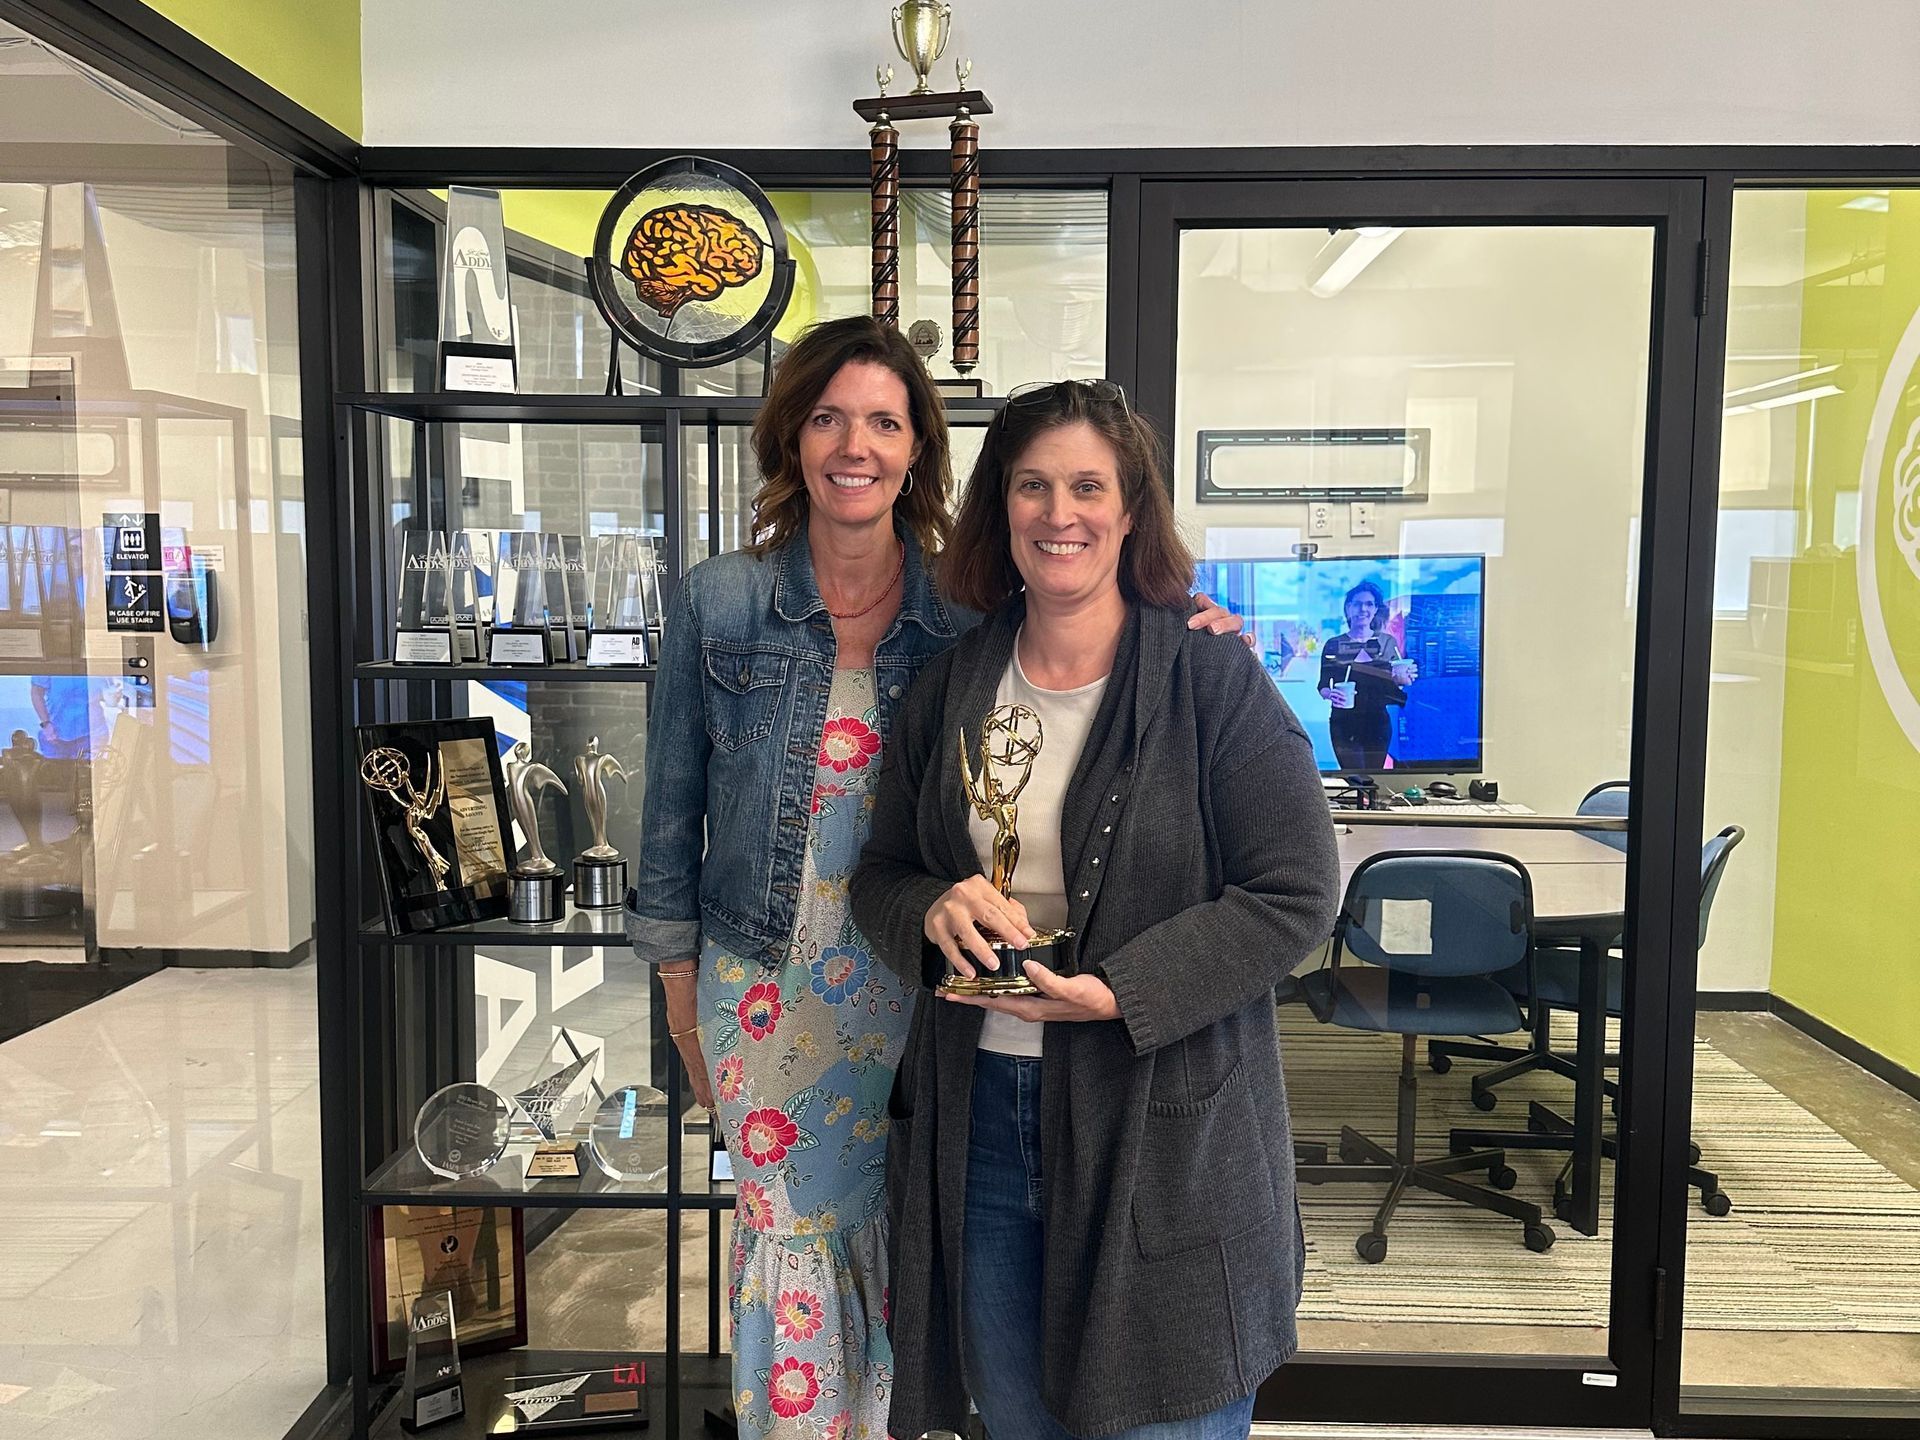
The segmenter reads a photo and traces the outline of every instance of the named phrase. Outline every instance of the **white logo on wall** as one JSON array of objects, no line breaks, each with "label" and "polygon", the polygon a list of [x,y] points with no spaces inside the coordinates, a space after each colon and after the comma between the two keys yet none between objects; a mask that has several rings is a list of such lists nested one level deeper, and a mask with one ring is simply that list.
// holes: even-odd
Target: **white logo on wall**
[{"label": "white logo on wall", "polygon": [[[1887,702],[1908,741],[1920,750],[1920,700],[1900,665],[1883,610],[1877,556],[1881,482],[1895,421],[1920,355],[1920,312],[1917,308],[1891,358],[1872,415],[1862,459],[1860,495],[1860,532],[1857,555],[1856,580],[1862,629],[1872,664]],[[1908,428],[1894,467],[1891,512],[1894,542],[1913,579],[1920,582],[1920,418]]]}]

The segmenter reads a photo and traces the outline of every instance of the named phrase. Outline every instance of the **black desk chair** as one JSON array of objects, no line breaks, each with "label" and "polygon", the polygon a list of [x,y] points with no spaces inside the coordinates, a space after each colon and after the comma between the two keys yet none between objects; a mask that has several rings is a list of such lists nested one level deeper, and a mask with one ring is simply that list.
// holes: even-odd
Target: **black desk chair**
[{"label": "black desk chair", "polygon": [[[1416,1044],[1419,1036],[1500,1033],[1521,1028],[1522,1015],[1513,992],[1491,977],[1510,968],[1531,969],[1532,897],[1528,872],[1510,857],[1469,851],[1420,851],[1379,854],[1362,863],[1352,875],[1335,929],[1329,967],[1303,977],[1299,988],[1318,1020],[1345,1028],[1402,1037],[1395,1146],[1390,1150],[1348,1126],[1340,1130],[1340,1164],[1300,1164],[1297,1177],[1308,1184],[1384,1181],[1389,1187],[1370,1228],[1354,1245],[1361,1260],[1377,1264],[1387,1253],[1387,1227],[1408,1188],[1418,1188],[1523,1222],[1526,1248],[1544,1253],[1556,1238],[1537,1207],[1505,1193],[1518,1179],[1499,1148],[1422,1159],[1416,1151]],[[1485,1171],[1490,1189],[1460,1177]],[[1343,952],[1365,963],[1342,965]]]},{"label": "black desk chair", "polygon": [[[1497,1107],[1496,1086],[1536,1070],[1547,1069],[1571,1082],[1578,1077],[1573,1056],[1554,1051],[1550,1032],[1552,1009],[1573,1007],[1574,1002],[1551,999],[1543,988],[1544,1005],[1535,1008],[1529,1046],[1523,1048],[1501,1045],[1486,1041],[1429,1041],[1428,1064],[1436,1074],[1446,1074],[1456,1059],[1490,1060],[1500,1063],[1471,1077],[1470,1094],[1475,1107],[1489,1113]],[[1621,780],[1602,783],[1588,792],[1574,812],[1579,815],[1623,817],[1630,813],[1630,782]],[[1614,830],[1583,830],[1575,832],[1623,852],[1627,850],[1628,833]],[[1608,981],[1609,1014],[1618,1014],[1622,972],[1610,961]],[[1572,954],[1572,976],[1563,993],[1577,998],[1577,950]],[[1617,1099],[1617,1081],[1605,1081],[1608,1097]],[[1609,1056],[1609,1063],[1617,1066],[1618,1056]]]},{"label": "black desk chair", "polygon": [[[1541,944],[1536,950],[1534,970],[1525,976],[1516,969],[1498,978],[1511,989],[1530,986],[1540,1013],[1578,1009],[1579,949]],[[1547,1149],[1571,1148],[1572,1122],[1549,1106],[1533,1101],[1529,1106],[1527,1134],[1491,1130],[1455,1129],[1450,1140],[1454,1148],[1467,1153],[1489,1144],[1508,1148]],[[1697,943],[1704,946],[1713,902],[1729,856],[1745,835],[1741,826],[1728,826],[1703,845]],[[1702,1209],[1716,1217],[1731,1213],[1731,1200],[1720,1187],[1718,1175],[1702,1166],[1700,1146],[1690,1142],[1689,1186],[1699,1190]],[[1612,1019],[1623,1015],[1624,956],[1616,950],[1607,955],[1606,1013]],[[1570,1161],[1556,1181],[1554,1202],[1556,1214],[1566,1214]],[[1482,1082],[1497,1071],[1475,1077],[1475,1104],[1484,1110],[1493,1107],[1481,1103]],[[1571,1075],[1571,1058],[1550,1053],[1556,1069]],[[1602,1137],[1602,1155],[1613,1158],[1616,1147],[1613,1135]]]}]

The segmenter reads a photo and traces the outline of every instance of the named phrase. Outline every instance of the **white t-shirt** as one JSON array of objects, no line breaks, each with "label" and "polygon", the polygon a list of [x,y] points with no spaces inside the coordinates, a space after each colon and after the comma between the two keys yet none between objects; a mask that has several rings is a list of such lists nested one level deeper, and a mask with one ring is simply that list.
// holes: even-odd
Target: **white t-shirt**
[{"label": "white t-shirt", "polygon": [[[1028,780],[1017,800],[1017,831],[1022,846],[1013,879],[1013,896],[1025,906],[1030,922],[1038,932],[1065,927],[1068,915],[1061,840],[1061,814],[1066,790],[1102,700],[1108,677],[1067,691],[1042,690],[1031,683],[1020,666],[1017,638],[1014,656],[997,689],[994,705],[1025,704],[1036,712],[1043,726],[1043,743]],[[988,1010],[978,1048],[995,1053],[1035,1058],[1041,1056],[1044,1026]],[[984,874],[992,875],[994,826],[969,805],[967,828]],[[970,743],[977,748],[978,736],[968,736]]]}]

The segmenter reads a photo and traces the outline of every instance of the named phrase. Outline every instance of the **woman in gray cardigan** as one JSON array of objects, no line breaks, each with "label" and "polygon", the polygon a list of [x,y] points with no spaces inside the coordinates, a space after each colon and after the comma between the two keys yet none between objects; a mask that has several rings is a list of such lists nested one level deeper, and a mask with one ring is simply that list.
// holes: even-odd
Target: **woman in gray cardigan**
[{"label": "woman in gray cardigan", "polygon": [[[1303,1258],[1272,990],[1329,932],[1339,892],[1335,846],[1309,740],[1256,661],[1238,642],[1189,632],[1183,620],[1193,563],[1177,535],[1152,436],[1109,382],[1063,382],[1013,397],[990,428],[940,574],[943,593],[992,614],[927,668],[907,696],[879,786],[871,835],[851,884],[855,918],[885,964],[924,988],[995,964],[981,930],[1015,939],[1070,926],[1076,960],[1056,971],[1027,962],[1038,997],[957,999],[918,1006],[889,1107],[888,1171],[895,1382],[888,1433],[964,1430],[970,1394],[994,1440],[1106,1437],[1157,1425],[1153,1440],[1218,1440],[1246,1434],[1256,1387],[1292,1353]],[[1043,721],[1044,738],[1017,803],[1020,856],[1008,898],[989,883],[995,826],[967,802],[960,744],[975,754],[988,710],[1022,703]]]}]

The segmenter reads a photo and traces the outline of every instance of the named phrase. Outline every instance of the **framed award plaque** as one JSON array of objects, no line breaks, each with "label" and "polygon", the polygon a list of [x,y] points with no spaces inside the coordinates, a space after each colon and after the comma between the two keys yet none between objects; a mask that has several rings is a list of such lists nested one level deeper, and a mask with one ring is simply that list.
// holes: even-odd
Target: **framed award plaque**
[{"label": "framed award plaque", "polygon": [[361,761],[359,773],[381,878],[389,934],[409,933],[507,916],[510,897],[508,870],[512,847],[507,798],[495,729],[490,719],[465,718],[358,727]]},{"label": "framed award plaque", "polygon": [[421,1298],[451,1292],[460,1356],[525,1346],[528,1334],[523,1211],[516,1207],[388,1206],[369,1210],[369,1229],[373,1372],[378,1375],[399,1370],[406,1361],[410,1317]]}]

